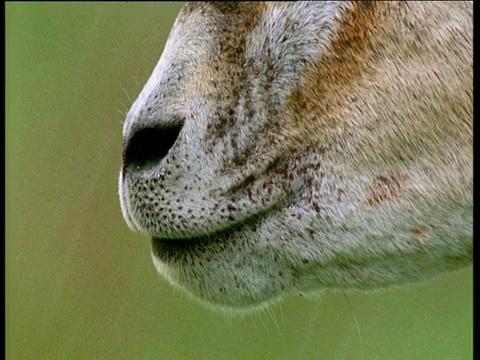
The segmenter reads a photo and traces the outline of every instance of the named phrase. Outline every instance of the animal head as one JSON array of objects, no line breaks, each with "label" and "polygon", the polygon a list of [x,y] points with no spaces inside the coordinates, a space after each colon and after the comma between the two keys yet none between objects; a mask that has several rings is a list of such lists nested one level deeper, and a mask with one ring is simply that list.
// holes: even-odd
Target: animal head
[{"label": "animal head", "polygon": [[152,258],[159,273],[175,285],[206,302],[232,308],[254,307],[279,299],[284,294],[328,288],[373,288],[421,279],[471,263],[472,256],[472,68],[472,4],[467,2],[315,2],[192,2],[184,6],[175,23],[158,64],[128,114],[124,127],[123,164],[120,176],[120,198],[124,218],[131,229],[152,238]]}]

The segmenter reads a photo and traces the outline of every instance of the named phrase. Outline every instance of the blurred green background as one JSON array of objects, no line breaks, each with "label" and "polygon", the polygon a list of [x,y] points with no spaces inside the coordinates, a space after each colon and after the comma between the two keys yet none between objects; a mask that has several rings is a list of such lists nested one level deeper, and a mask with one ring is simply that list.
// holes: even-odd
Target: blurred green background
[{"label": "blurred green background", "polygon": [[466,359],[472,358],[472,267],[424,283],[368,293],[327,292],[319,300],[291,297],[268,311],[242,317],[233,317],[211,312],[174,289],[157,276],[150,257],[149,240],[129,231],[122,218],[117,195],[117,179],[121,164],[122,124],[126,113],[155,66],[181,3],[6,3],[6,359]]}]

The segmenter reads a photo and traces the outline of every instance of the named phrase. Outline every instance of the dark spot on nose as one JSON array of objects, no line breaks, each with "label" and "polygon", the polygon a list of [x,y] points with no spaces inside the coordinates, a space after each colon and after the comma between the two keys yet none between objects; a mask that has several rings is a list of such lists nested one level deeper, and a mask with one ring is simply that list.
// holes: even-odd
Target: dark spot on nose
[{"label": "dark spot on nose", "polygon": [[124,168],[132,167],[136,170],[145,169],[157,165],[167,154],[169,150],[174,144],[177,139],[182,128],[182,125],[175,125],[177,126],[150,127],[141,129],[137,131],[124,143],[123,150],[123,156]]}]

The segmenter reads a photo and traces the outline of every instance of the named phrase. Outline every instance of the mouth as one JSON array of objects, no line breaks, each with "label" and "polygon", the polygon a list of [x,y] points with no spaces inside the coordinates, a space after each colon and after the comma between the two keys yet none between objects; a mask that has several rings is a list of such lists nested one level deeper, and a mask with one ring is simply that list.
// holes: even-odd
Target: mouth
[{"label": "mouth", "polygon": [[251,229],[255,227],[253,219],[240,224],[236,224],[222,230],[210,234],[197,237],[191,237],[182,239],[176,238],[175,239],[156,237],[152,237],[151,242],[153,255],[159,260],[165,263],[173,263],[187,257],[195,257],[205,253],[213,248],[220,249],[224,248],[234,233],[241,232],[248,227]]},{"label": "mouth", "polygon": [[175,239],[170,239],[154,237],[151,240],[153,254],[158,259],[166,263],[174,262],[188,255],[190,256],[197,253],[207,246],[211,243],[217,241],[217,239],[212,237],[204,238]]},{"label": "mouth", "polygon": [[[266,268],[258,265],[263,254],[255,254],[252,245],[253,232],[257,231],[259,218],[255,221],[251,221],[230,227],[221,231],[206,236],[178,239],[151,237],[151,251],[154,264],[159,274],[172,285],[209,307],[232,311],[246,312],[263,307],[275,301],[283,290],[276,286],[270,286],[271,276],[264,275],[278,273],[278,263],[272,262]],[[238,255],[252,251],[252,258],[246,259]]]}]

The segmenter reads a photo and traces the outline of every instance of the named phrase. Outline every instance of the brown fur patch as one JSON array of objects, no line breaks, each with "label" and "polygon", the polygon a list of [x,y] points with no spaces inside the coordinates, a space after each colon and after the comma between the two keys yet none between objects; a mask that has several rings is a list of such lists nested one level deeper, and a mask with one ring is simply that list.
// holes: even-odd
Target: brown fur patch
[{"label": "brown fur patch", "polygon": [[418,226],[411,229],[412,234],[419,237],[424,236],[427,232],[428,230],[426,226]]},{"label": "brown fur patch", "polygon": [[390,199],[395,198],[400,196],[402,192],[402,189],[406,180],[406,176],[396,173],[389,176],[377,176],[373,182],[371,186],[371,195],[367,202],[367,206],[375,206]]},{"label": "brown fur patch", "polygon": [[354,2],[352,7],[346,15],[345,19],[341,23],[331,47],[331,55],[322,62],[320,71],[317,74],[323,79],[330,80],[324,84],[329,87],[333,84],[337,87],[341,87],[348,86],[355,79],[367,70],[372,61],[369,45],[369,31],[374,27],[380,25],[382,16],[381,12],[386,5],[381,2],[373,2]]},{"label": "brown fur patch", "polygon": [[[392,5],[388,2],[367,1],[369,2],[354,2],[341,22],[332,42],[317,63],[313,65],[312,70],[307,72],[300,81],[299,89],[291,94],[291,100],[295,117],[295,127],[306,131],[299,136],[304,144],[306,139],[318,140],[323,138],[327,141],[329,129],[335,128],[339,119],[338,112],[345,108],[349,101],[352,101],[352,89],[356,87],[360,78],[375,70],[375,58],[370,41],[370,37],[382,28],[385,14]],[[294,133],[295,129],[287,129]]]},{"label": "brown fur patch", "polygon": [[263,10],[267,5],[265,2],[244,2],[236,1],[218,2],[212,1],[214,2],[209,2],[210,5],[223,13],[231,15],[231,14],[235,14],[240,16],[246,20],[250,18],[256,18]]}]

